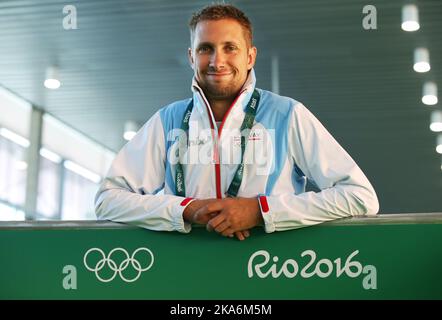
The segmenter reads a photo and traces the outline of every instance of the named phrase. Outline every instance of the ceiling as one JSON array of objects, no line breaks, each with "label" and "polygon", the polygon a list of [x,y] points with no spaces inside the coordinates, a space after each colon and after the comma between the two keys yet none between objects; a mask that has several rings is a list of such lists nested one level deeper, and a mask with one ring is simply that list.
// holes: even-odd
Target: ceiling
[{"label": "ceiling", "polygon": [[[271,56],[278,55],[280,70],[280,93],[301,101],[313,112],[360,165],[377,190],[383,213],[442,211],[442,183],[441,156],[435,152],[436,134],[429,130],[430,111],[441,106],[427,107],[420,102],[424,80],[433,80],[442,88],[442,0],[396,1],[370,1],[377,8],[377,30],[362,29],[363,9],[367,0],[241,0],[232,2],[245,11],[253,22],[258,56],[256,70],[258,88],[271,89]],[[191,12],[212,1],[158,0],[86,0],[80,1],[36,0],[0,1],[0,84],[109,148],[118,151],[124,143],[122,136],[125,120],[132,120],[142,124],[159,108],[175,100],[189,97],[192,73],[186,57],[189,38],[187,24]],[[402,5],[410,2],[418,3],[421,29],[413,34],[400,30]],[[429,48],[432,70],[424,75],[412,71],[413,49],[419,45]],[[43,88],[44,70],[50,64],[59,64],[62,88],[52,91]],[[73,4],[77,10],[78,30],[63,30],[63,8],[64,4]]]}]

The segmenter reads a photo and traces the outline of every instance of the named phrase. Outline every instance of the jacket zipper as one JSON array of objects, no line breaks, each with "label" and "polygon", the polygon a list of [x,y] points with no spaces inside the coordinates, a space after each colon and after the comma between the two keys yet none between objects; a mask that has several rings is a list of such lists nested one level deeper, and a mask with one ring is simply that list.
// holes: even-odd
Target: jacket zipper
[{"label": "jacket zipper", "polygon": [[215,143],[214,142],[215,174],[216,186],[216,196],[218,199],[222,199],[221,186],[221,175],[220,168],[219,147],[218,142],[219,142],[224,124],[231,110],[241,95],[247,89],[243,89],[237,96],[233,102],[228,109],[224,116],[219,129],[218,130],[218,137],[215,137],[213,133],[214,131],[214,126],[210,112],[209,107],[204,98],[203,100],[206,106],[209,117],[211,127],[212,137]]}]

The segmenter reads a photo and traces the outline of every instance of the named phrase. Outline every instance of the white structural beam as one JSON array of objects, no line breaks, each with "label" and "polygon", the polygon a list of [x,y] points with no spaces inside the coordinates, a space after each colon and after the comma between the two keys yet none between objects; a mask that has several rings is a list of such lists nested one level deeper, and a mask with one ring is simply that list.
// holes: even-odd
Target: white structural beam
[{"label": "white structural beam", "polygon": [[38,191],[38,182],[40,158],[39,154],[40,154],[42,131],[42,127],[43,111],[34,107],[31,112],[31,117],[29,137],[30,145],[27,149],[27,170],[26,189],[25,208],[26,220],[34,220],[36,216],[36,212]]},{"label": "white structural beam", "polygon": [[279,94],[280,91],[279,86],[279,59],[277,55],[272,55],[271,60],[271,91],[276,94]]}]

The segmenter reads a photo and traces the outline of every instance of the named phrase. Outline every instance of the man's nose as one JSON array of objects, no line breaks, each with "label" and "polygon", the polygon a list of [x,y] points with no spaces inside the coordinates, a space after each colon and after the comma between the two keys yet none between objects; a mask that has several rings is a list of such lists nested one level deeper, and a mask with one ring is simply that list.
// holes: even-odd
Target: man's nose
[{"label": "man's nose", "polygon": [[221,69],[225,67],[225,57],[223,52],[221,51],[223,50],[214,50],[211,56],[209,66],[215,69]]}]

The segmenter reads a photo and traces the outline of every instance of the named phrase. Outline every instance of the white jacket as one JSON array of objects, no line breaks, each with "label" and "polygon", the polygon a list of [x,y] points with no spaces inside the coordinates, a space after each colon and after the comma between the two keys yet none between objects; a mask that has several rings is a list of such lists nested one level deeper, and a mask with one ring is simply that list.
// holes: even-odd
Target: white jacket
[{"label": "white jacket", "polygon": [[[252,69],[240,95],[227,113],[219,129],[215,126],[215,120],[205,96],[194,79],[192,86],[194,105],[190,118],[189,138],[187,152],[180,152],[185,178],[186,198],[175,196],[175,171],[177,142],[175,137],[179,134],[185,110],[191,99],[175,102],[159,110],[120,151],[114,160],[96,195],[95,203],[97,218],[132,224],[149,229],[185,232],[190,232],[192,226],[183,220],[182,212],[193,199],[219,198],[225,196],[240,161],[240,128],[245,114],[244,110],[255,88],[255,77]],[[238,197],[258,197],[265,225],[265,232],[280,231],[308,226],[335,219],[351,216],[376,214],[379,209],[377,196],[369,181],[354,161],[304,105],[290,98],[281,96],[259,89],[260,99],[253,128],[246,136],[248,140],[244,159],[245,167]],[[307,178],[322,191],[318,192],[305,192]]]}]

